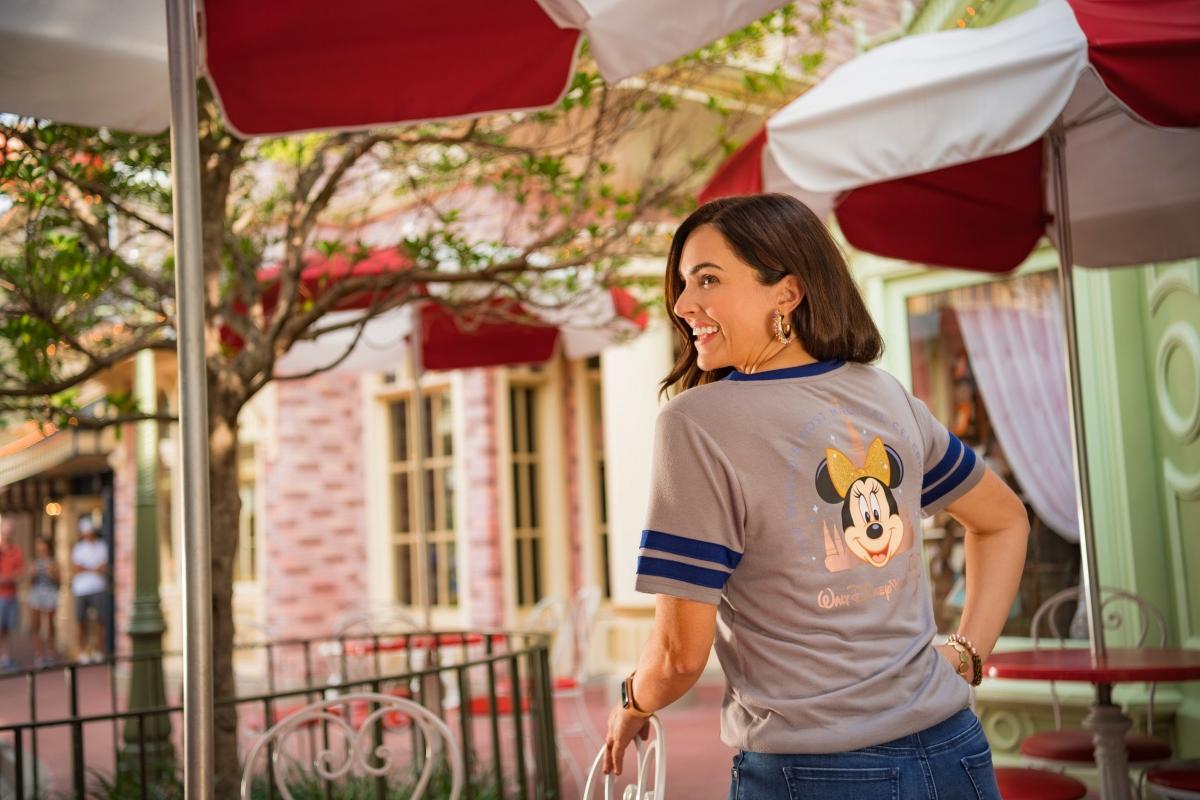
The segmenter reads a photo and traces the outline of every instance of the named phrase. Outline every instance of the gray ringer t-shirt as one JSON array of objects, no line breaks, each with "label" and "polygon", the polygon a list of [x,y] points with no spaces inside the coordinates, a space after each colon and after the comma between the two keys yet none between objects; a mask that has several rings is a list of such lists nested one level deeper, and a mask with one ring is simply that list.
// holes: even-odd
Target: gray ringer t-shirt
[{"label": "gray ringer t-shirt", "polygon": [[963,495],[982,478],[984,465],[889,374],[869,365],[824,362],[749,375],[735,372],[725,380],[687,390],[665,406],[657,420],[651,500],[638,563],[636,589],[719,605],[716,651],[727,678],[721,725],[723,742],[740,750],[775,753],[821,753],[847,751],[884,742],[930,727],[968,705],[969,687],[931,646],[936,630],[922,556],[919,515],[934,513]]}]

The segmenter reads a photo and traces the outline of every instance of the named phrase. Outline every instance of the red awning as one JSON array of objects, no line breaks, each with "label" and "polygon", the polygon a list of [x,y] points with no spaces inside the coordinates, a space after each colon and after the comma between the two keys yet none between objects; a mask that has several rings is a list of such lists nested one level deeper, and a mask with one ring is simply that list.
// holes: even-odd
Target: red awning
[{"label": "red awning", "polygon": [[[432,299],[420,303],[423,366],[431,370],[440,370],[543,363],[553,357],[560,338],[581,335],[570,325],[576,314],[568,314],[560,324],[545,319],[513,298],[490,298],[471,305],[459,305],[453,309]],[[311,255],[302,271],[299,292],[303,299],[314,300],[338,281],[353,277],[364,277],[411,268],[412,262],[393,248],[377,250],[357,262],[340,253],[329,258]],[[567,354],[582,348],[584,356],[612,341],[606,337],[596,338],[589,325],[623,324],[626,330],[641,330],[648,324],[648,315],[629,291],[612,286],[599,304],[610,310],[592,306],[579,310],[586,340],[579,344],[568,338]],[[264,310],[269,314],[279,300],[281,264],[260,269]],[[380,299],[377,293],[366,291],[348,296],[334,307],[333,312],[351,312],[368,308]],[[329,344],[327,355],[310,354],[318,363],[331,364],[345,345],[339,338]],[[244,343],[229,327],[222,329],[222,342],[236,350]],[[390,328],[399,322],[393,317],[379,321],[379,327]],[[378,339],[399,343],[395,335],[379,333]],[[420,286],[415,293],[425,295],[425,286]],[[245,314],[245,304],[236,309]]]}]

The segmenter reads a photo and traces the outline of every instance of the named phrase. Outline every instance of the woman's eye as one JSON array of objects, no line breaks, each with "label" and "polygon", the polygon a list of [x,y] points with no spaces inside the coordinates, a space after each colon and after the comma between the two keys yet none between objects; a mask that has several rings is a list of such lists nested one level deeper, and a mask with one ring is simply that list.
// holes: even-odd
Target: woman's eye
[{"label": "woman's eye", "polygon": [[703,286],[711,285],[711,283],[716,283],[717,281],[716,277],[712,275],[703,275],[700,279],[700,284]]}]

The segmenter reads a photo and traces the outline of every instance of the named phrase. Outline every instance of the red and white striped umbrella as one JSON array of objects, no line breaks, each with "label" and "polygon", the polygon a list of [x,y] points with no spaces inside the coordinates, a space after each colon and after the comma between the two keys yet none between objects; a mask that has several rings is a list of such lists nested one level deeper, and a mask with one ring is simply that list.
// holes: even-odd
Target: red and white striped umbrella
[{"label": "red and white striped umbrella", "polygon": [[764,130],[721,168],[701,197],[775,190],[799,197],[819,213],[833,213],[850,244],[867,251],[923,263],[997,272],[1015,269],[1047,232],[1057,240],[1055,187],[1049,179],[1044,139],[1057,120],[1063,124],[1074,263],[1086,266],[1116,266],[1184,258],[1200,252],[1200,4],[1186,0],[1046,0],[1028,12],[987,28],[931,33],[883,46],[846,64],[770,119]]},{"label": "red and white striped umbrella", "polygon": [[[683,0],[487,0],[359,0],[349,3],[301,0],[285,3],[246,3],[235,0],[205,0],[199,18],[202,67],[234,130],[250,135],[362,127],[550,106],[568,90],[583,35],[604,79],[612,83],[682,56],[784,5],[783,0],[727,0],[705,3]],[[150,133],[165,130],[170,120],[166,24],[162,0],[0,0],[0,110],[72,123]]]}]

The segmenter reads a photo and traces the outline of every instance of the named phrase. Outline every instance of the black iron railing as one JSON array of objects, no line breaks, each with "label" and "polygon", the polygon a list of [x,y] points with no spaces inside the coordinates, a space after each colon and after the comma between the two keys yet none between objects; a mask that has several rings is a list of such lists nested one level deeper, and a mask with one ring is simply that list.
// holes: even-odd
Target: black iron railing
[{"label": "black iron railing", "polygon": [[[243,757],[257,737],[302,707],[319,700],[365,691],[407,697],[433,711],[451,728],[463,753],[468,781],[464,797],[485,800],[505,798],[559,798],[560,792],[554,728],[548,637],[539,634],[484,631],[393,632],[348,635],[335,638],[278,640],[237,646],[235,660],[239,674],[238,697],[218,699],[216,705],[238,709],[240,751]],[[182,717],[177,678],[182,660],[177,652],[142,657],[159,662],[167,676],[168,694],[176,700],[158,708],[128,709],[123,685],[137,656],[119,656],[102,663],[44,668],[0,677],[0,712],[9,721],[23,708],[25,719],[0,725],[0,763],[0,795],[20,800],[56,797],[160,797],[164,786],[178,780],[180,746]],[[328,721],[307,726],[295,762],[312,764],[319,751],[331,745]],[[374,722],[376,741],[411,736],[414,766],[419,766],[420,750],[416,727],[391,724],[386,716]],[[269,769],[256,769],[261,789],[256,796],[279,797]],[[372,781],[376,798],[389,797],[386,781]],[[325,783],[320,794],[336,798],[333,785]],[[346,703],[347,718],[363,712]]]}]

